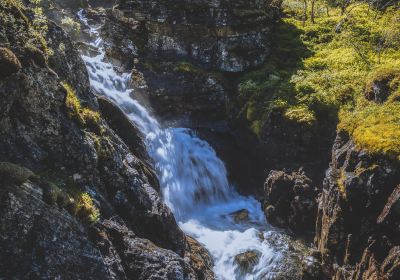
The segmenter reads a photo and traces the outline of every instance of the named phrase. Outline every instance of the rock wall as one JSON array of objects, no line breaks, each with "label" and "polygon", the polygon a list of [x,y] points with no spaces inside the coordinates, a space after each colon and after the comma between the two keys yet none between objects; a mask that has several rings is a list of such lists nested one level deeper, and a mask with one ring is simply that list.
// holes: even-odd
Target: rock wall
[{"label": "rock wall", "polygon": [[121,0],[118,7],[125,15],[144,24],[147,32],[146,51],[157,56],[168,56],[192,59],[198,62],[208,69],[212,69],[230,72],[241,72],[251,67],[258,66],[266,60],[269,51],[269,25],[273,17],[267,1],[251,0],[230,1],[226,0],[208,1],[202,0],[194,1],[186,0],[162,1],[136,0],[132,1],[126,0]]},{"label": "rock wall", "polygon": [[339,133],[335,141],[332,153],[332,163],[327,172],[322,192],[319,198],[319,203],[316,227],[316,236],[315,241],[329,274],[335,279],[399,279],[400,266],[398,245],[400,244],[399,233],[400,214],[398,210],[399,196],[400,170],[398,161],[381,156],[373,156],[357,149],[352,140],[344,133]]},{"label": "rock wall", "polygon": [[205,120],[226,119],[228,95],[230,81],[225,78],[224,73],[240,73],[265,63],[270,51],[270,34],[276,11],[268,1],[251,0],[241,1],[189,1],[185,0],[173,1],[129,1],[121,0],[117,6],[108,12],[108,16],[102,31],[105,39],[107,53],[110,58],[121,61],[123,67],[133,68],[133,83],[137,93],[145,96],[158,114],[163,117],[180,116],[188,116],[195,120]]},{"label": "rock wall", "polygon": [[[158,192],[158,183],[143,149],[142,137],[128,120],[121,122],[122,128],[108,117],[110,111],[118,113],[118,108],[112,108],[114,104],[104,104],[99,108],[96,96],[91,92],[85,66],[73,44],[63,30],[51,22],[45,21],[47,27],[38,29],[33,23],[34,12],[26,7],[17,5],[12,1],[0,1],[0,8],[0,222],[0,278],[39,279],[213,279],[212,264],[207,252],[193,240],[189,240],[179,228],[170,210],[162,201]],[[126,131],[131,124],[130,132],[134,135],[129,143],[125,143],[126,135],[118,135],[118,131]]]}]

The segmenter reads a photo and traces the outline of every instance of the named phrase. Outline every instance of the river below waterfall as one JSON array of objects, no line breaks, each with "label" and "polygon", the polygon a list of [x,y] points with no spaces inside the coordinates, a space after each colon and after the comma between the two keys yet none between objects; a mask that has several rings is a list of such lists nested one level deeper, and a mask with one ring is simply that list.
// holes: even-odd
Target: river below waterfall
[{"label": "river below waterfall", "polygon": [[138,127],[145,137],[147,150],[152,159],[160,182],[163,199],[172,210],[182,230],[199,241],[208,249],[214,260],[214,270],[218,279],[297,279],[300,259],[299,254],[304,248],[297,242],[292,241],[285,233],[270,226],[266,220],[260,204],[256,199],[239,195],[228,181],[227,171],[223,163],[209,144],[196,136],[196,132],[186,128],[164,127],[135,99],[135,93],[130,87],[130,74],[117,72],[115,66],[106,60],[99,32],[100,26],[89,24],[82,9],[78,14],[91,39],[88,43],[99,52],[94,54],[82,52],[82,57],[86,64],[89,73],[91,86],[97,93],[105,96],[116,103]]}]

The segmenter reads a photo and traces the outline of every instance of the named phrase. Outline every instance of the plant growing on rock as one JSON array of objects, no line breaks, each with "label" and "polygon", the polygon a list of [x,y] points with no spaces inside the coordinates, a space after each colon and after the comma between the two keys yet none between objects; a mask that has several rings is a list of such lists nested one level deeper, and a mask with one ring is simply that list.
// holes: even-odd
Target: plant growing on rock
[{"label": "plant growing on rock", "polygon": [[75,206],[75,211],[76,215],[84,221],[90,224],[96,223],[99,220],[100,216],[100,212],[96,206],[95,205],[91,196],[87,193],[80,193],[76,199]]},{"label": "plant growing on rock", "polygon": [[100,122],[101,118],[99,113],[87,107],[83,107],[73,88],[67,83],[63,81],[62,85],[66,93],[66,97],[65,104],[68,110],[68,116],[72,119],[76,120],[81,127],[88,127],[92,129],[97,131],[101,131]]}]

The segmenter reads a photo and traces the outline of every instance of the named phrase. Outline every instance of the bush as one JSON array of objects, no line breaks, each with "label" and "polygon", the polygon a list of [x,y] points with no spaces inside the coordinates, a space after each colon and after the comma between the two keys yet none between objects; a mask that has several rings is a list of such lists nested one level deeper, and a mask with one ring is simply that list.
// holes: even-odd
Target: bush
[{"label": "bush", "polygon": [[75,212],[77,216],[85,222],[89,223],[90,224],[96,223],[99,219],[100,217],[100,213],[98,209],[95,205],[92,198],[91,197],[88,193],[82,193],[76,198],[75,207]]}]

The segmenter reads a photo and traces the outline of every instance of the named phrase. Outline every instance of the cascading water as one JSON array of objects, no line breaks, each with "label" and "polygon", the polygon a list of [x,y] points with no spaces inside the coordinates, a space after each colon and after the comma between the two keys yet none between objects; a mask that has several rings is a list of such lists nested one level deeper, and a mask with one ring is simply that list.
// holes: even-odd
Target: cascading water
[{"label": "cascading water", "polygon": [[[272,246],[269,241],[276,232],[267,224],[259,202],[250,197],[244,197],[236,193],[229,183],[225,166],[208,143],[198,138],[193,131],[183,128],[162,128],[159,124],[139,102],[134,99],[134,92],[129,88],[130,74],[126,73],[117,73],[112,64],[106,61],[101,39],[97,27],[89,24],[82,9],[78,14],[83,24],[87,26],[92,40],[90,44],[98,50],[98,54],[93,56],[87,55],[82,55],[88,70],[92,87],[99,93],[114,101],[139,128],[146,138],[147,149],[155,164],[155,168],[159,178],[164,200],[172,210],[181,228],[200,242],[209,250],[215,261],[214,271],[219,279],[273,279],[276,275],[279,265],[283,258],[288,244],[283,243],[277,246]],[[247,273],[240,269],[235,260],[236,255],[250,251],[257,252],[257,260]],[[247,214],[243,221],[235,221],[233,213],[245,209]]]}]

